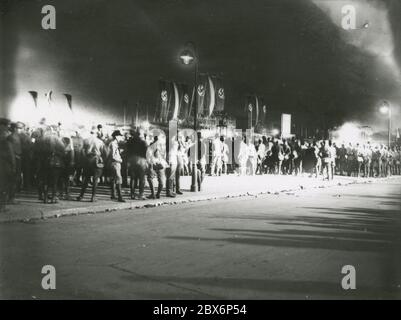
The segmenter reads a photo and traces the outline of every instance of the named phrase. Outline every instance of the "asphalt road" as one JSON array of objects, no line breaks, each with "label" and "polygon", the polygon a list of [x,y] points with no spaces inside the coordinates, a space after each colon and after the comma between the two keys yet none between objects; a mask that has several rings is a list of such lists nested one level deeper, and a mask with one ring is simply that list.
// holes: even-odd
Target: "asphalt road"
[{"label": "asphalt road", "polygon": [[[117,211],[101,214],[85,215],[25,223],[0,224],[0,298],[53,299],[65,298],[70,299],[308,299],[334,298],[353,299],[374,298],[401,298],[401,178],[369,184],[362,184],[255,197],[209,201],[136,210]],[[43,265],[53,265],[56,270],[56,290],[43,290],[41,286],[42,277],[41,270]],[[353,265],[356,271],[356,290],[344,290],[341,286],[342,275],[341,270],[344,265]]]}]

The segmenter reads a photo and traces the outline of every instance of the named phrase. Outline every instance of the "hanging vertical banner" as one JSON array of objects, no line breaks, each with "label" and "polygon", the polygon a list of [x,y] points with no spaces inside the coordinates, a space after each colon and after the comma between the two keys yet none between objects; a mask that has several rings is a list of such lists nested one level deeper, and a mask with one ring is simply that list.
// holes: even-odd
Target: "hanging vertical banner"
[{"label": "hanging vertical banner", "polygon": [[205,115],[210,117],[212,115],[215,105],[215,87],[213,82],[210,76],[207,77],[208,81],[207,99],[208,101],[208,108],[205,113]]},{"label": "hanging vertical banner", "polygon": [[70,110],[72,111],[72,95],[68,94],[64,94],[65,98],[66,96],[67,103],[68,105]]},{"label": "hanging vertical banner", "polygon": [[179,119],[186,119],[189,115],[190,98],[188,90],[188,85],[184,84],[181,84],[179,87],[180,100],[179,115]]},{"label": "hanging vertical banner", "polygon": [[159,106],[158,117],[161,122],[167,122],[168,102],[168,89],[167,82],[163,80],[159,80]]},{"label": "hanging vertical banner", "polygon": [[248,123],[248,127],[249,129],[253,127],[254,122],[253,119],[253,115],[255,112],[255,97],[253,96],[247,96],[246,103],[246,107],[245,111],[247,114]]},{"label": "hanging vertical banner", "polygon": [[200,75],[198,78],[197,90],[196,95],[197,99],[195,100],[197,101],[198,115],[203,115],[204,113],[204,107],[206,91],[206,77]]},{"label": "hanging vertical banner", "polygon": [[196,96],[196,88],[193,86],[192,85],[191,91],[191,95],[189,108],[187,113],[187,117],[189,118],[193,117],[195,105],[197,97]]},{"label": "hanging vertical banner", "polygon": [[263,98],[262,103],[262,122],[265,126],[267,119],[267,107],[263,100],[264,100]]},{"label": "hanging vertical banner", "polygon": [[37,102],[38,92],[34,91],[29,91],[29,92],[33,99],[35,107],[37,108]]},{"label": "hanging vertical banner", "polygon": [[215,110],[216,112],[220,112],[224,110],[225,97],[225,93],[222,81],[222,79],[217,77],[215,79],[215,91],[216,95],[215,100],[216,101],[215,106]]},{"label": "hanging vertical banner", "polygon": [[281,117],[281,133],[283,137],[288,137],[291,133],[291,114],[282,114]]},{"label": "hanging vertical banner", "polygon": [[45,93],[45,96],[49,106],[51,105],[52,97],[52,90],[48,91],[50,92]]},{"label": "hanging vertical banner", "polygon": [[255,119],[254,123],[256,127],[259,121],[259,100],[258,96],[255,95]]},{"label": "hanging vertical banner", "polygon": [[174,99],[174,105],[172,114],[172,118],[173,120],[177,120],[179,112],[180,101],[179,97],[179,93],[177,84],[174,81],[173,83]]},{"label": "hanging vertical banner", "polygon": [[174,84],[171,82],[167,82],[167,98],[168,96],[167,105],[167,109],[166,120],[168,121],[173,119],[174,109]]}]

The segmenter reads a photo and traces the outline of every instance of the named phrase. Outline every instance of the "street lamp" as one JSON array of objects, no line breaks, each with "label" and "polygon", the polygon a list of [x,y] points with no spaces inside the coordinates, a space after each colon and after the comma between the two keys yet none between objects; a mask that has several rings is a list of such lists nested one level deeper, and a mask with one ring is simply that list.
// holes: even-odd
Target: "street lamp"
[{"label": "street lamp", "polygon": [[388,116],[388,146],[390,149],[391,145],[391,106],[389,102],[385,101],[384,100],[380,108],[380,112],[383,114],[387,114]]},{"label": "street lamp", "polygon": [[195,142],[195,146],[194,150],[195,154],[194,160],[192,166],[191,189],[190,187],[191,192],[197,192],[197,171],[198,149],[198,145],[197,122],[197,118],[198,108],[196,96],[197,86],[198,69],[199,61],[196,48],[194,42],[187,42],[186,47],[180,55],[181,62],[185,65],[189,65],[193,63],[195,64],[194,77],[194,85],[195,91],[194,97],[195,101],[194,116],[194,122]]},{"label": "street lamp", "polygon": [[189,65],[190,64],[194,61],[195,57],[194,56],[191,52],[190,50],[186,49],[181,53],[180,58],[185,65]]}]

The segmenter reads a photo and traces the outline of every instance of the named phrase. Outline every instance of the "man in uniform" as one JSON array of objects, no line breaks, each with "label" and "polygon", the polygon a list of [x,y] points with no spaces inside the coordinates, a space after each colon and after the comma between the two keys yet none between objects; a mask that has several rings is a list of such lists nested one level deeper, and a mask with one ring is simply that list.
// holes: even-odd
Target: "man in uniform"
[{"label": "man in uniform", "polygon": [[[57,127],[52,127],[48,127],[44,135],[42,143],[43,143],[43,147],[42,152],[44,152],[43,156],[44,160],[43,175],[44,173],[43,180],[44,183],[43,188],[43,202],[47,204],[50,199],[52,204],[58,202],[57,194],[60,178],[65,167],[64,159],[65,155],[65,146],[62,140],[59,136]],[[48,192],[50,188],[52,198],[48,199]]]},{"label": "man in uniform", "polygon": [[370,143],[366,144],[368,145],[364,145],[365,150],[364,155],[364,177],[370,177],[371,173],[372,159],[372,153],[373,155],[372,149]]},{"label": "man in uniform", "polygon": [[325,172],[327,172],[327,180],[331,180],[332,179],[331,176],[331,151],[328,144],[327,145],[325,141],[322,141],[320,150],[319,155],[321,159],[323,179],[325,179]]},{"label": "man in uniform", "polygon": [[83,172],[84,179],[80,194],[77,198],[78,201],[82,200],[91,177],[93,177],[92,193],[91,202],[96,202],[96,192],[99,179],[102,175],[104,167],[105,160],[107,157],[107,151],[105,145],[102,140],[99,139],[95,131],[91,131],[91,136],[87,139],[84,140],[82,152],[84,165]]},{"label": "man in uniform", "polygon": [[12,178],[12,181],[10,185],[9,198],[9,203],[15,203],[15,197],[16,193],[20,191],[22,180],[22,143],[21,134],[23,129],[23,125],[20,121],[16,123],[12,123],[10,127],[12,133],[8,137],[14,151],[15,159],[15,174]]},{"label": "man in uniform", "polygon": [[13,180],[16,170],[16,160],[12,145],[12,144],[8,138],[9,132],[8,127],[9,121],[6,119],[0,119],[0,177],[0,212],[5,211],[5,206],[8,201],[9,197],[9,193],[12,187],[10,184]]},{"label": "man in uniform", "polygon": [[119,130],[115,130],[112,134],[112,141],[109,146],[110,150],[110,156],[109,154],[110,159],[111,181],[111,199],[117,199],[115,194],[117,190],[117,198],[118,202],[124,202],[126,201],[122,198],[121,187],[123,181],[121,173],[121,165],[123,161],[120,153],[119,146],[119,142],[122,142],[123,136]]},{"label": "man in uniform", "polygon": [[381,144],[380,151],[380,165],[381,177],[385,177],[387,176],[388,162],[388,154],[387,147],[382,145]]},{"label": "man in uniform", "polygon": [[329,150],[331,159],[330,160],[330,164],[329,168],[330,172],[330,178],[333,179],[335,174],[336,165],[337,151],[335,144],[330,140],[329,139],[328,146]]},{"label": "man in uniform", "polygon": [[171,145],[168,156],[169,160],[169,167],[167,171],[167,178],[166,189],[167,197],[175,197],[176,195],[174,191],[176,187],[175,184],[176,180],[177,162],[178,164],[177,158],[178,160],[178,141],[173,137],[174,138],[170,140]]},{"label": "man in uniform", "polygon": [[338,170],[340,175],[344,175],[344,171],[346,171],[347,155],[347,150],[345,147],[344,143],[342,143],[340,149],[339,147],[337,151],[338,165]]},{"label": "man in uniform", "polygon": [[[148,169],[147,180],[150,188],[151,194],[147,197],[150,199],[160,198],[160,195],[165,183],[166,178],[165,175],[165,171],[168,165],[163,157],[160,144],[158,140],[158,136],[155,136],[153,142],[149,146],[147,150],[147,155]],[[157,176],[158,184],[158,188],[155,196],[153,180]]]},{"label": "man in uniform", "polygon": [[222,143],[218,134],[216,133],[214,141],[213,139],[212,148],[212,159],[211,170],[210,175],[212,176],[216,175],[216,166],[217,168],[220,166],[222,153],[221,151],[222,147]]},{"label": "man in uniform", "polygon": [[139,189],[139,200],[147,200],[144,196],[145,178],[146,173],[148,166],[146,159],[147,150],[148,146],[145,137],[143,129],[139,129],[132,132],[132,138],[128,141],[126,145],[127,151],[127,157],[129,174],[131,178],[130,183],[130,187],[131,199],[136,199],[136,193],[135,195],[136,185]]}]

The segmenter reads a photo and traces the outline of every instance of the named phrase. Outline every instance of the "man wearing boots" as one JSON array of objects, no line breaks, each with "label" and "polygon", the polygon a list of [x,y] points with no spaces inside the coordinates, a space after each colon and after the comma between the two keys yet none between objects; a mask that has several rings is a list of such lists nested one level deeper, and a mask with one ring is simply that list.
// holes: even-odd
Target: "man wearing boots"
[{"label": "man wearing boots", "polygon": [[176,174],[178,163],[178,143],[179,142],[172,138],[171,143],[171,149],[170,147],[168,158],[169,156],[169,166],[167,172],[167,178],[166,189],[167,197],[176,197],[176,193],[174,191],[176,188]]},{"label": "man wearing boots", "polygon": [[92,131],[90,137],[84,141],[82,152],[83,160],[83,167],[84,165],[83,174],[84,178],[83,183],[80,194],[77,198],[77,202],[78,201],[82,200],[91,177],[93,177],[93,181],[91,202],[96,202],[96,192],[99,179],[102,175],[104,167],[104,161],[106,157],[107,153],[106,148],[102,140],[101,140],[96,136],[96,132]]},{"label": "man wearing boots", "polygon": [[11,123],[11,133],[8,137],[8,139],[12,145],[14,151],[15,159],[15,174],[12,178],[12,183],[10,183],[9,200],[10,203],[15,203],[15,195],[20,191],[22,180],[22,166],[21,168],[22,160],[22,147],[21,136],[23,125],[20,121],[16,123]]},{"label": "man wearing boots", "polygon": [[[148,151],[147,158],[149,166],[148,171],[147,178],[151,193],[148,197],[150,199],[155,199],[155,198],[159,199],[162,190],[165,183],[166,178],[165,173],[165,169],[169,166],[165,160],[162,155],[157,139],[155,141],[149,146]],[[153,179],[156,175],[158,182],[158,188],[155,196],[154,190]]]},{"label": "man wearing boots", "polygon": [[117,190],[117,198],[118,202],[126,202],[122,197],[121,190],[122,179],[121,170],[122,159],[119,148],[119,142],[122,142],[123,136],[119,130],[115,130],[112,134],[112,141],[110,144],[110,158],[111,164],[110,162],[111,170],[111,199],[117,199],[115,194]]},{"label": "man wearing boots", "polygon": [[136,199],[137,195],[135,194],[135,190],[138,185],[139,189],[139,200],[147,200],[144,196],[145,177],[146,173],[148,167],[146,159],[147,150],[148,146],[145,140],[144,131],[140,129],[132,132],[132,138],[128,141],[126,146],[127,150],[127,157],[130,179],[131,177],[130,186],[131,199]]}]

